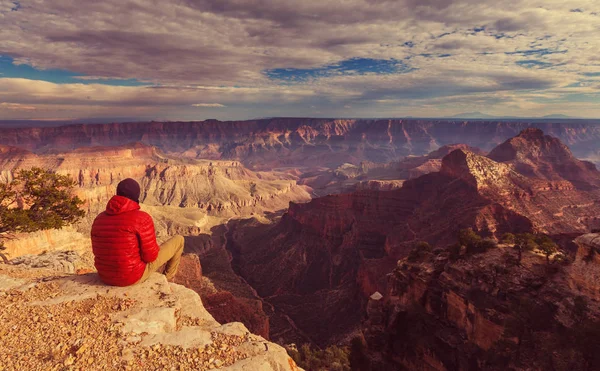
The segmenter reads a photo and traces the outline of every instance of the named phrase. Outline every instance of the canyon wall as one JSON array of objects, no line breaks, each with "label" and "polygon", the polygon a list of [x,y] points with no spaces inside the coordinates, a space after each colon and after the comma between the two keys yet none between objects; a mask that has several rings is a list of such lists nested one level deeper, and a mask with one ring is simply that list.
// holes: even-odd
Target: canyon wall
[{"label": "canyon wall", "polygon": [[[79,148],[69,152],[52,154],[37,154],[17,148],[4,146],[0,148],[0,177],[2,181],[12,180],[19,170],[34,167],[42,167],[73,178],[76,183],[74,193],[84,201],[85,217],[76,226],[67,245],[82,250],[90,248],[89,231],[94,217],[104,210],[107,202],[116,192],[117,183],[126,178],[134,178],[140,183],[142,190],[140,199],[142,208],[154,217],[159,243],[174,234],[196,235],[207,232],[213,227],[224,222],[229,218],[284,210],[291,201],[300,202],[311,199],[304,187],[297,185],[295,177],[285,173],[274,172],[266,173],[250,171],[237,161],[183,159],[167,155],[156,148],[138,142],[117,147],[99,147]],[[17,236],[17,240],[8,242],[12,257],[18,256],[19,252],[32,253],[31,243],[36,243],[35,252],[50,249],[57,245],[53,236],[65,236],[66,231],[47,231]]]},{"label": "canyon wall", "polygon": [[[386,285],[385,275],[394,267],[397,260],[404,258],[419,240],[441,248],[454,244],[459,229],[472,228],[484,236],[499,239],[504,233],[536,232],[554,235],[590,232],[598,222],[600,194],[597,189],[585,190],[562,178],[551,180],[536,178],[520,173],[513,163],[501,163],[459,147],[442,158],[440,171],[405,181],[400,189],[389,191],[364,191],[321,197],[304,204],[291,203],[287,213],[274,225],[254,224],[233,232],[230,236],[234,267],[269,303],[282,312],[312,341],[321,344],[335,343],[355,332],[369,296],[376,291],[384,292]],[[590,168],[585,176],[595,180],[600,174],[595,168]],[[536,149],[532,142],[528,149]],[[570,158],[576,166],[578,160]],[[292,339],[298,334],[290,334]]]},{"label": "canyon wall", "polygon": [[[594,289],[594,275],[583,278],[600,267],[596,259],[589,260],[581,267],[580,257],[573,265],[546,264],[543,257],[534,253],[527,253],[520,265],[515,263],[516,252],[504,244],[497,248],[481,253],[451,259],[444,250],[419,252],[420,257],[399,260],[398,266],[388,277],[388,287],[382,296],[369,302],[367,319],[363,323],[363,336],[372,355],[371,370],[397,369],[403,367],[413,370],[548,370],[592,370],[600,366],[600,359],[592,350],[600,339],[600,309]],[[598,246],[590,240],[600,238],[598,234],[582,236],[577,241],[587,251]]]},{"label": "canyon wall", "polygon": [[0,144],[15,146],[37,152],[63,151],[85,146],[121,145],[132,142],[140,142],[160,148],[165,151],[193,158],[243,160],[245,165],[260,168],[315,165],[338,166],[346,162],[357,163],[362,160],[377,162],[389,162],[407,155],[423,155],[446,144],[462,143],[488,150],[529,127],[538,127],[548,134],[558,138],[573,149],[578,157],[589,158],[596,156],[600,139],[600,124],[596,121],[577,120],[564,123],[554,123],[535,121],[477,121],[398,119],[383,120],[367,119],[351,119],[274,118],[257,120],[220,122],[215,120],[196,122],[143,122],[79,125],[39,128],[0,128]]}]

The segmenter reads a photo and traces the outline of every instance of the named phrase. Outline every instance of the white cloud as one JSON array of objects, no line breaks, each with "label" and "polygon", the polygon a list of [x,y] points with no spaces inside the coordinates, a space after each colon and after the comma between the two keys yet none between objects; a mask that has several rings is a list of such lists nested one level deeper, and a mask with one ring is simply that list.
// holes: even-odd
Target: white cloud
[{"label": "white cloud", "polygon": [[1,102],[0,105],[0,111],[6,110],[7,111],[27,111],[27,112],[36,110],[36,107],[32,106],[25,105],[17,103],[13,103]]},{"label": "white cloud", "polygon": [[[508,111],[517,106],[537,113],[555,108],[545,104],[540,96],[567,104],[574,94],[598,94],[598,85],[582,74],[600,72],[600,15],[600,3],[596,0],[350,0],[342,2],[307,0],[299,2],[284,0],[193,0],[152,2],[136,0],[123,1],[75,2],[68,0],[22,0],[20,9],[12,12],[13,2],[0,0],[0,50],[14,59],[41,69],[65,69],[80,75],[81,80],[132,79],[152,83],[156,86],[118,87],[96,84],[56,84],[18,79],[0,78],[0,99],[24,105],[35,105],[41,115],[44,109],[69,110],[73,115],[90,114],[110,115],[131,108],[132,113],[163,116],[172,109],[192,116],[200,111],[194,108],[228,106],[226,114],[235,117],[246,115],[300,114],[314,105],[327,116],[340,112],[362,116],[374,110],[373,102],[390,101],[389,115],[401,115],[407,106],[418,112],[418,105],[442,112],[446,109],[440,99],[460,98],[465,108],[476,106],[483,111]],[[352,58],[396,59],[413,68],[413,72],[396,75],[331,76],[295,85],[284,85],[265,76],[264,71],[275,68],[311,69]],[[580,114],[596,115],[594,103],[579,102]],[[584,12],[570,12],[576,8]]]},{"label": "white cloud", "polygon": [[219,108],[226,107],[225,105],[217,103],[195,103],[197,104],[192,104],[193,107],[198,107],[215,108]]}]

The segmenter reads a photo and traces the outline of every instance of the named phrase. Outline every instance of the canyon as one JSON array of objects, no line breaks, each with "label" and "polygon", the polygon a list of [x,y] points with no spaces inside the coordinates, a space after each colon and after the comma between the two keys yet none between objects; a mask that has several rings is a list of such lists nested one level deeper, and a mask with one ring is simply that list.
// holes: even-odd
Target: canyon
[{"label": "canyon", "polygon": [[424,155],[444,145],[462,143],[487,151],[529,127],[537,127],[571,147],[578,158],[596,158],[600,136],[600,122],[592,120],[570,120],[564,123],[541,121],[484,121],[408,119],[327,119],[305,118],[274,118],[256,120],[223,122],[215,120],[191,122],[141,122],[98,124],[78,124],[54,127],[28,128],[0,128],[0,144],[18,147],[36,152],[69,151],[79,147],[124,145],[135,141],[157,147],[166,152],[192,158],[238,160],[251,169],[271,169],[279,167],[313,167],[317,166],[336,167],[346,163],[357,164],[360,160],[382,163],[399,160],[408,155]]},{"label": "canyon", "polygon": [[37,166],[71,177],[76,181],[75,194],[83,200],[86,217],[74,226],[75,231],[68,237],[61,237],[62,231],[45,231],[23,236],[18,240],[6,242],[8,253],[14,256],[46,250],[56,245],[55,239],[71,239],[70,244],[79,244],[79,250],[89,249],[89,230],[94,217],[104,210],[107,202],[115,193],[118,182],[126,178],[136,179],[142,187],[141,200],[143,209],[153,215],[159,242],[174,234],[195,235],[208,232],[214,227],[233,217],[286,209],[290,201],[300,202],[309,200],[310,196],[302,186],[297,185],[294,177],[280,172],[258,172],[250,171],[237,161],[182,159],[167,155],[155,147],[139,143],[111,147],[82,147],[69,152],[52,154],[36,154],[16,147],[0,146],[0,180],[10,181],[19,170]]},{"label": "canyon", "polygon": [[[552,330],[571,331],[574,301],[586,299],[587,321],[598,319],[595,248],[586,234],[600,228],[600,173],[593,162],[600,146],[600,122],[577,120],[568,123],[417,120],[361,120],[280,118],[235,122],[162,122],[77,125],[46,128],[0,128],[0,180],[9,181],[19,169],[38,166],[72,176],[77,182],[76,192],[84,201],[88,216],[75,226],[58,231],[38,232],[6,243],[10,257],[65,248],[89,255],[89,225],[123,178],[132,177],[142,185],[142,208],[154,216],[159,242],[176,233],[186,235],[186,251],[199,259],[184,262],[179,282],[199,293],[207,310],[220,322],[241,321],[253,332],[280,344],[310,344],[322,348],[360,338],[374,369],[463,370],[528,367],[541,370],[569,358],[565,353],[539,361],[541,348],[522,347],[519,362],[515,363],[513,324],[527,317],[509,314],[522,299],[535,308],[548,306],[552,298],[562,296],[564,300],[544,318],[557,325]],[[547,267],[539,252],[528,253],[522,265],[510,265],[511,248],[505,244],[480,254],[462,254],[458,261],[448,255],[459,231],[467,228],[497,242],[506,233],[530,232],[552,236],[572,263]],[[408,258],[419,241],[434,247],[416,261]],[[582,355],[574,369],[582,370],[593,361]],[[546,335],[547,327],[528,331]],[[579,357],[582,347],[568,348]],[[506,359],[491,359],[493,351]]]},{"label": "canyon", "polygon": [[[531,232],[558,235],[569,233],[584,233],[600,227],[600,189],[581,190],[565,179],[556,177],[552,180],[531,177],[519,172],[515,164],[499,162],[459,147],[442,158],[440,170],[404,182],[401,188],[393,191],[365,191],[322,197],[303,204],[292,204],[278,223],[264,224],[256,221],[232,226],[231,241],[234,267],[265,300],[281,310],[312,341],[322,345],[339,342],[352,336],[360,322],[367,298],[375,292],[385,292],[387,285],[387,275],[399,259],[405,258],[413,246],[421,240],[442,248],[455,242],[458,230],[471,227],[484,236],[499,239],[505,233]],[[527,157],[556,140],[538,131],[524,130],[516,139],[530,141],[520,149],[519,157]],[[575,158],[566,148],[560,147],[567,152],[562,154],[575,166],[587,170],[578,173],[585,179],[598,179],[600,172]],[[298,334],[290,334],[290,341],[297,341]],[[536,146],[534,138],[542,140]]]}]

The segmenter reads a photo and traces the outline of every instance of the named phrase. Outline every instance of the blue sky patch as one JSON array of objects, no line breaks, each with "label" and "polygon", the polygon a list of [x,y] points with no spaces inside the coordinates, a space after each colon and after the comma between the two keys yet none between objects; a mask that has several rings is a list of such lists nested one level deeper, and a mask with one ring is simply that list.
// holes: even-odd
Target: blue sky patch
[{"label": "blue sky patch", "polygon": [[544,62],[536,60],[521,60],[514,63],[516,64],[523,67],[530,68],[538,68],[542,69],[552,67],[553,65],[552,63]]},{"label": "blue sky patch", "polygon": [[526,56],[537,55],[542,56],[552,54],[563,54],[567,53],[567,50],[554,50],[547,48],[543,48],[541,49],[534,49],[524,50],[512,52],[505,52],[505,54],[510,55],[522,55]]},{"label": "blue sky patch", "polygon": [[353,58],[342,61],[338,63],[315,68],[306,69],[288,68],[280,68],[267,70],[263,72],[270,80],[278,80],[290,82],[304,82],[320,78],[339,75],[350,75],[383,74],[406,73],[415,70],[399,60],[392,59],[386,60],[381,59],[359,58]]},{"label": "blue sky patch", "polygon": [[152,84],[139,81],[135,79],[83,79],[77,77],[85,77],[85,75],[65,70],[55,69],[41,70],[25,64],[14,64],[13,58],[6,56],[0,56],[0,78],[21,78],[33,80],[41,80],[59,84],[75,83],[88,84],[99,84],[115,86],[144,86]]}]

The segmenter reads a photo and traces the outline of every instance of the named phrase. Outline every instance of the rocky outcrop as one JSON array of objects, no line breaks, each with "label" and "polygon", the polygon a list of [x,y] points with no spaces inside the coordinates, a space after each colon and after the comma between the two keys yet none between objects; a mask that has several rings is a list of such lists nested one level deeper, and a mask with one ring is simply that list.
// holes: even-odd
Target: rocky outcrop
[{"label": "rocky outcrop", "polygon": [[485,155],[484,151],[483,151],[478,148],[469,146],[465,144],[453,144],[443,146],[436,150],[424,156],[414,156],[408,157],[399,162],[397,166],[401,179],[412,179],[433,172],[439,172],[442,166],[442,159],[455,150],[462,150],[479,155]]},{"label": "rocky outcrop", "polygon": [[373,358],[372,370],[404,367],[413,370],[545,370],[551,368],[559,370],[591,370],[598,366],[599,358],[589,352],[588,342],[600,341],[600,308],[596,299],[583,291],[570,285],[575,265],[545,264],[542,256],[528,253],[520,264],[516,264],[514,250],[502,246],[476,255],[465,255],[459,259],[450,259],[447,251],[440,249],[433,252],[421,252],[419,258],[399,260],[398,266],[388,277],[388,288],[380,300],[379,309],[363,323],[363,331]]},{"label": "rocky outcrop", "polygon": [[38,152],[50,150],[71,150],[76,147],[106,145],[121,145],[132,142],[139,142],[158,147],[167,152],[176,152],[194,158],[241,160],[246,165],[266,169],[283,166],[326,166],[334,168],[347,162],[356,164],[363,160],[383,163],[397,160],[406,155],[423,155],[444,145],[455,143],[463,143],[487,150],[529,127],[538,127],[573,147],[579,157],[585,157],[597,151],[600,138],[600,127],[597,122],[580,121],[558,124],[543,122],[523,122],[396,119],[390,120],[359,119],[355,120],[295,118],[274,118],[259,120],[222,122],[214,120],[195,122],[140,122],[36,128],[5,128],[0,130],[0,144],[15,146]]},{"label": "rocky outcrop", "polygon": [[75,251],[69,250],[63,250],[35,255],[24,255],[9,261],[11,265],[20,267],[21,269],[44,268],[64,273],[68,273],[72,274],[82,270],[88,270],[91,266],[90,261],[82,258],[80,254]]},{"label": "rocky outcrop", "polygon": [[593,234],[588,234],[578,237],[575,241],[578,247],[574,263],[569,268],[570,287],[574,290],[578,290],[587,297],[594,299],[592,300],[600,301],[600,234],[595,233]]},{"label": "rocky outcrop", "polygon": [[[303,204],[292,203],[278,224],[243,226],[247,231],[234,231],[230,239],[234,265],[240,275],[258,291],[259,295],[292,320],[296,327],[313,341],[322,344],[335,342],[352,332],[360,319],[368,297],[375,291],[382,291],[385,286],[385,276],[398,260],[405,257],[417,240],[441,247],[454,243],[459,229],[473,228],[484,236],[499,238],[506,232],[518,233],[534,231],[553,235],[583,233],[595,227],[600,210],[598,190],[585,191],[571,186],[568,181],[550,181],[528,177],[516,171],[511,164],[500,163],[459,147],[444,157],[440,171],[403,182],[402,188],[392,191],[364,191],[318,198]],[[450,317],[458,322],[466,320],[465,308],[457,301],[456,314]],[[479,317],[475,317],[469,326],[476,326]],[[481,345],[490,340],[477,340]],[[349,313],[335,315],[346,309]],[[274,324],[271,331],[278,331]],[[316,312],[316,307],[325,309]]]},{"label": "rocky outcrop", "polygon": [[160,274],[154,274],[144,283],[125,288],[109,287],[102,284],[96,274],[47,278],[42,282],[32,282],[22,279],[14,279],[0,274],[0,296],[2,321],[0,328],[3,340],[3,351],[0,355],[0,365],[6,369],[48,369],[57,367],[94,369],[150,369],[173,367],[178,369],[271,370],[300,370],[283,348],[249,332],[241,323],[218,324],[204,308],[198,294],[178,284],[170,283]]},{"label": "rocky outcrop", "polygon": [[588,190],[600,188],[600,174],[593,163],[578,160],[571,152],[568,147],[557,138],[547,135],[540,129],[532,128],[523,131],[517,136],[508,140],[491,151],[488,157],[496,161],[512,165],[516,171],[524,175],[550,181],[558,181],[565,180],[570,182],[579,188]]}]

